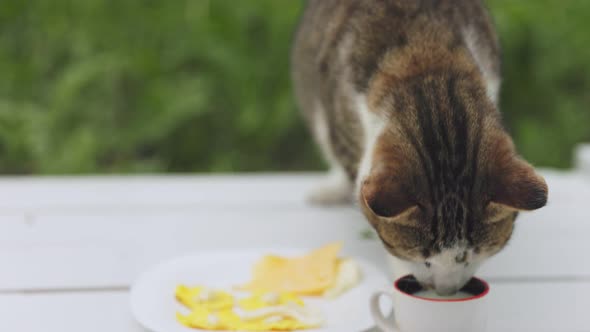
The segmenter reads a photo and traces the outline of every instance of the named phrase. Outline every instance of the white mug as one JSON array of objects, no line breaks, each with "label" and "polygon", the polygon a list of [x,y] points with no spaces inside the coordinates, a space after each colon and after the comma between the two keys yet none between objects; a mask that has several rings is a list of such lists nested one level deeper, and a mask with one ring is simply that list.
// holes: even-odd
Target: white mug
[{"label": "white mug", "polygon": [[[384,332],[485,332],[487,325],[487,314],[486,307],[489,285],[483,280],[473,277],[461,290],[474,296],[460,299],[432,299],[411,295],[423,289],[413,276],[407,275],[396,280],[393,292],[378,292],[372,295],[371,302],[371,312],[377,326]],[[385,296],[393,300],[393,320],[385,317],[381,311],[380,299]]]}]

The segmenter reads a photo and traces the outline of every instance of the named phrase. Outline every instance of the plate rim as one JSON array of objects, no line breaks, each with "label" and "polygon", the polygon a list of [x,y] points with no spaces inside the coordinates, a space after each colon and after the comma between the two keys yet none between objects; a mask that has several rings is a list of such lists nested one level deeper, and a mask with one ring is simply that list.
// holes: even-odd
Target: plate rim
[{"label": "plate rim", "polygon": [[[202,256],[215,255],[228,255],[237,253],[244,254],[250,253],[259,255],[263,252],[273,252],[279,255],[295,255],[308,252],[314,248],[300,247],[289,246],[291,247],[259,248],[240,248],[230,249],[208,250],[187,253],[175,256],[168,259],[164,259],[159,262],[154,264],[136,277],[132,283],[129,292],[129,303],[132,315],[135,321],[141,326],[148,331],[155,332],[164,332],[147,325],[140,317],[139,311],[134,300],[139,289],[149,278],[153,274],[169,265],[179,264],[180,261],[192,259]],[[377,271],[379,271],[378,267],[372,262],[364,258],[346,254],[342,257],[351,257],[362,266],[368,266]],[[388,280],[385,274],[379,273],[384,280]],[[193,329],[188,330],[198,332],[205,330]],[[312,329],[308,331],[320,331],[322,330]]]}]

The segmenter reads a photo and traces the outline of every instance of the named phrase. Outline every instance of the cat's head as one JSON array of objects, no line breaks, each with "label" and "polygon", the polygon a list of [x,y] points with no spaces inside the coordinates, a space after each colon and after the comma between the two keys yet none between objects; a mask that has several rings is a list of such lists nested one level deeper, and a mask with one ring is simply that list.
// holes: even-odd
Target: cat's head
[{"label": "cat's head", "polygon": [[517,155],[511,139],[501,125],[494,107],[481,89],[472,89],[469,79],[435,75],[422,77],[405,85],[388,101],[372,106],[376,109],[390,108],[385,124],[373,146],[370,169],[359,180],[359,199],[363,212],[378,234],[386,249],[393,255],[403,260],[421,283],[434,288],[441,294],[454,293],[470,279],[482,261],[503,249],[511,236],[518,211],[542,208],[547,202],[547,185],[531,166]]}]

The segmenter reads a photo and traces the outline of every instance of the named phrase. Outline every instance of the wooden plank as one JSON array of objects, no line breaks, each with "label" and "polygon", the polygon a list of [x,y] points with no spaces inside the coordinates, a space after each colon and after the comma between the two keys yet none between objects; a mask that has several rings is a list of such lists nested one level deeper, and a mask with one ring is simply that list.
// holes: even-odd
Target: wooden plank
[{"label": "wooden plank", "polygon": [[527,331],[544,332],[567,331],[576,332],[588,331],[590,326],[590,316],[587,311],[590,306],[590,283],[555,283],[491,284],[489,324],[490,331],[504,332],[502,331],[517,332]]},{"label": "wooden plank", "polygon": [[587,239],[588,227],[553,229],[540,229],[520,224],[510,243],[506,248],[483,265],[479,273],[485,277],[499,278],[512,277],[533,279],[538,278],[560,278],[567,277],[590,278],[590,266],[587,262],[587,254],[590,249],[590,244]]},{"label": "wooden plank", "polygon": [[[0,215],[0,262],[12,267],[0,275],[0,289],[64,288],[105,287],[127,285],[143,270],[162,260],[191,252],[227,248],[274,247],[281,246],[312,247],[334,240],[344,240],[351,252],[380,263],[386,260],[378,243],[361,241],[358,234],[368,227],[359,212],[352,208],[316,208],[292,202],[272,209],[257,203],[241,205],[215,206],[207,208],[200,206],[177,208],[171,205],[153,203],[151,210],[132,205],[124,211],[102,207],[88,213],[83,205],[80,211],[67,209],[41,210],[35,215]],[[508,248],[483,267],[480,274],[494,278],[543,278],[586,277],[590,275],[590,265],[579,263],[585,261],[584,253],[588,252],[590,245],[584,236],[590,229],[590,211],[577,201],[585,195],[586,183],[569,174],[547,172],[547,177],[555,182],[552,191],[554,198],[547,208],[531,213],[526,213],[518,220],[516,233]],[[243,177],[214,179],[210,184],[221,183],[232,186]],[[122,183],[130,181],[114,181],[98,191],[106,195]],[[137,178],[131,180],[137,187],[129,192],[145,190],[150,184]],[[58,179],[44,179],[43,188],[59,187]],[[310,179],[304,176],[293,176],[286,182],[295,186],[295,179]],[[79,179],[87,186],[98,183],[94,180]],[[170,179],[155,179],[167,187]],[[174,185],[185,186],[180,179],[173,179]],[[91,196],[87,196],[80,201],[91,202]],[[251,177],[243,183],[257,183]],[[31,186],[37,186],[39,182],[33,180]],[[176,193],[168,194],[164,197],[175,197]],[[125,208],[127,202],[122,201],[120,207]],[[281,184],[284,177],[275,177]]]},{"label": "wooden plank", "polygon": [[129,286],[129,279],[122,280],[123,276],[131,275],[130,263],[122,248],[117,248],[105,246],[89,246],[85,245],[71,246],[62,245],[58,246],[45,245],[45,246],[6,248],[0,250],[0,265],[7,267],[0,274],[0,291],[13,290],[29,290],[92,288]]},{"label": "wooden plank", "polygon": [[100,176],[78,177],[44,177],[0,178],[0,214],[12,212],[47,213],[56,212],[102,212],[106,209],[117,211],[151,210],[196,208],[213,210],[218,208],[262,206],[269,208],[291,205],[304,206],[304,194],[319,178],[318,174],[273,174],[257,175],[247,175],[168,176]]},{"label": "wooden plank", "polygon": [[378,242],[361,240],[361,233],[366,227],[359,214],[351,209],[335,210],[318,210],[303,212],[254,212],[247,214],[240,214],[230,211],[216,213],[168,214],[137,216],[96,216],[76,217],[72,216],[39,218],[33,227],[23,227],[7,232],[0,232],[0,241],[4,249],[0,253],[0,265],[13,267],[0,275],[0,289],[37,289],[99,287],[128,285],[144,270],[163,260],[193,252],[208,250],[233,249],[258,247],[263,248],[292,247],[311,248],[333,241],[345,241],[345,251],[372,261],[383,267],[385,260]]},{"label": "wooden plank", "polygon": [[19,229],[31,225],[33,218],[30,216],[22,214],[7,214],[5,215],[0,215],[0,231],[5,230],[10,231],[18,228]]},{"label": "wooden plank", "polygon": [[584,173],[590,177],[590,142],[585,144],[580,144],[576,147],[575,152],[575,166],[579,171]]},{"label": "wooden plank", "polygon": [[541,173],[544,177],[548,185],[549,191],[549,195],[548,206],[557,206],[562,208],[566,207],[573,208],[574,210],[578,209],[586,203],[590,197],[590,178],[587,173],[576,171],[567,172],[551,170],[543,170]]},{"label": "wooden plank", "polygon": [[[13,222],[0,228],[0,263],[12,268],[0,274],[0,289],[14,289],[102,287],[129,285],[140,272],[163,260],[197,251],[242,248],[303,247],[308,248],[338,240],[344,241],[349,252],[373,261],[385,267],[386,255],[377,241],[362,240],[360,233],[369,228],[359,212],[352,208],[305,208],[279,211],[273,210],[223,210],[213,213],[205,211],[170,213],[166,212],[128,215],[60,215],[39,216],[30,224]],[[550,208],[526,215],[519,219],[515,234],[508,247],[482,268],[481,275],[493,278],[556,278],[569,277],[582,278],[590,276],[590,264],[584,264],[590,245],[586,237],[590,229],[588,210],[574,210],[566,220],[555,222],[560,213]]]},{"label": "wooden plank", "polygon": [[[133,213],[134,211],[189,210],[197,209],[215,211],[221,208],[259,208],[268,209],[305,208],[305,194],[319,181],[321,174],[270,174],[195,176],[103,176],[81,177],[32,177],[0,178],[0,214],[21,213],[37,214],[92,213],[105,213],[105,211]],[[543,170],[550,188],[550,204],[562,206],[578,206],[585,203],[590,195],[590,178],[580,172],[566,172]]]},{"label": "wooden plank", "polygon": [[[137,332],[144,331],[134,322],[129,310],[127,292],[89,292],[83,293],[8,295],[0,295],[0,310],[2,314],[0,321],[0,331],[19,331],[34,332],[48,331],[71,332],[83,331],[88,332],[119,331]],[[586,312],[590,306],[590,283],[527,283],[523,284],[517,283],[499,284],[492,284],[489,307],[489,332],[520,332],[524,331],[547,332],[578,332],[587,331],[590,324],[590,315]]]},{"label": "wooden plank", "polygon": [[92,292],[90,293],[41,294],[26,294],[0,295],[0,310],[2,314],[0,318],[0,331],[41,332],[103,332],[108,331],[147,332],[133,320],[129,307],[127,292]]}]

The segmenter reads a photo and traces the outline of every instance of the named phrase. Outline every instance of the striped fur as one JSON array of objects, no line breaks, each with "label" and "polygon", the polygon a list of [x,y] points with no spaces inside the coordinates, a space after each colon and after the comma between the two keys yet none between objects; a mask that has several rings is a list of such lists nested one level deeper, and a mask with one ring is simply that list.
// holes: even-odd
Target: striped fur
[{"label": "striped fur", "polygon": [[[295,93],[300,107],[334,174],[342,174],[316,195],[318,201],[333,203],[348,197],[357,198],[368,221],[377,231],[386,249],[393,255],[413,264],[416,276],[424,283],[432,284],[443,292],[453,291],[470,276],[481,261],[502,249],[509,239],[518,210],[530,210],[542,207],[548,198],[545,181],[535,173],[532,167],[517,156],[511,139],[502,126],[497,106],[500,72],[499,46],[490,19],[479,0],[310,0],[297,31],[292,56],[292,71]],[[350,195],[337,192],[348,189]]]}]

